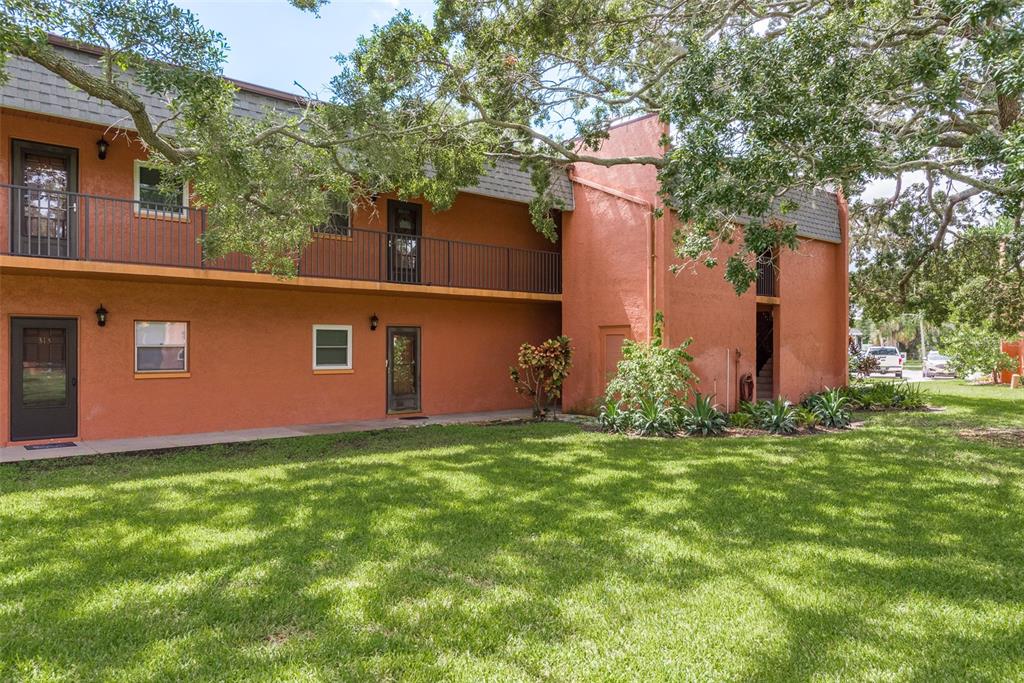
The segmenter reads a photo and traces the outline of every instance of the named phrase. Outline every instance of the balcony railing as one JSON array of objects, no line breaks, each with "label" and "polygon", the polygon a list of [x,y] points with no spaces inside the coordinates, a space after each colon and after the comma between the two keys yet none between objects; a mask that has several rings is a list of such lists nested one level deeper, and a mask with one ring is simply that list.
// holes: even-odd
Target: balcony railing
[{"label": "balcony railing", "polygon": [[771,250],[759,256],[757,260],[757,271],[756,292],[757,296],[772,297],[778,297],[778,273],[777,260]]},{"label": "balcony railing", "polygon": [[[206,210],[10,185],[0,185],[0,226],[7,228],[0,242],[0,254],[100,262],[155,265],[252,272],[252,260],[238,252],[211,259],[205,256],[202,244],[207,227]],[[296,262],[299,276],[552,294],[561,293],[561,264],[560,253],[472,243],[354,228],[328,236],[317,232]]]}]

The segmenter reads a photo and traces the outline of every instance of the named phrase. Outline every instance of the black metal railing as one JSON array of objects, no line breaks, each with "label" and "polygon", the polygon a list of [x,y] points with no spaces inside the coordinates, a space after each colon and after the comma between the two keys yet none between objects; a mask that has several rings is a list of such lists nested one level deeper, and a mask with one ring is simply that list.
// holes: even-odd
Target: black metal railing
[{"label": "black metal railing", "polygon": [[[236,253],[209,259],[203,251],[203,238],[208,228],[206,210],[92,195],[0,184],[0,226],[7,228],[0,241],[0,253],[47,258],[199,268],[245,272],[253,271],[250,258]],[[561,294],[561,254],[552,252],[473,243],[355,228],[329,234],[314,231],[312,240],[295,262],[300,276],[539,293]]]},{"label": "black metal railing", "polygon": [[774,297],[778,297],[778,271],[777,260],[772,252],[770,251],[758,256],[757,263],[757,271],[756,292],[757,296]]}]

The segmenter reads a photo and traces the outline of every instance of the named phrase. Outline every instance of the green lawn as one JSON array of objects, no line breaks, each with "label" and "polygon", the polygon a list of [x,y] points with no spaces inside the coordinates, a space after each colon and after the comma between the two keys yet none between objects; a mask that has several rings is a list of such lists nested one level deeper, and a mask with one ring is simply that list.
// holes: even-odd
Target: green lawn
[{"label": "green lawn", "polygon": [[957,433],[972,426],[1024,427],[1024,392],[930,382],[945,412],[870,416],[866,427],[837,435],[796,438],[641,440],[583,432],[571,425],[444,427],[288,440],[142,456],[123,456],[0,467],[0,680],[573,680],[1024,680],[1024,450],[963,439]]}]

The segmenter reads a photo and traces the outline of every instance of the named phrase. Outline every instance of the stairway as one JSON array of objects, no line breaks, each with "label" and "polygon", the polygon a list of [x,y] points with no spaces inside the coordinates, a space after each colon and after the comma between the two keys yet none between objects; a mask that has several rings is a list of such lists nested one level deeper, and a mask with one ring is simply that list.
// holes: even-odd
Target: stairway
[{"label": "stairway", "polygon": [[765,400],[770,400],[774,398],[773,391],[773,359],[769,358],[764,364],[758,373],[756,384],[756,397],[758,401]]}]

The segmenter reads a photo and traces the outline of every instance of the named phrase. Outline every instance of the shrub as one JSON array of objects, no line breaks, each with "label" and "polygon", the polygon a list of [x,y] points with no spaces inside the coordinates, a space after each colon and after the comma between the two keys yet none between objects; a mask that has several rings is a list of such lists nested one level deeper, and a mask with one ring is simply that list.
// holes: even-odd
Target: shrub
[{"label": "shrub", "polygon": [[564,335],[546,341],[537,346],[525,342],[520,348],[517,357],[518,367],[509,367],[509,373],[517,393],[533,399],[533,417],[543,418],[554,403],[560,398],[562,386],[571,366],[572,353],[570,339]]},{"label": "shrub", "polygon": [[808,429],[814,429],[821,423],[821,419],[817,413],[810,409],[804,406],[799,406],[795,408],[795,421],[797,426]]},{"label": "shrub", "polygon": [[[616,375],[609,383],[605,395],[605,414],[616,415],[614,421],[610,416],[605,422],[619,424],[617,431],[635,431],[642,434],[666,434],[678,431],[679,408],[687,401],[692,386],[698,380],[688,366],[692,358],[685,352],[692,340],[688,340],[677,347],[667,347],[662,344],[661,319],[658,315],[653,338],[650,342],[624,341],[622,349],[622,360],[618,363]],[[609,411],[608,406],[613,403],[616,409]],[[618,412],[624,415],[619,422]]]},{"label": "shrub", "polygon": [[697,392],[695,398],[693,406],[683,406],[680,410],[680,425],[688,434],[706,436],[719,435],[723,433],[728,421],[726,417],[713,402],[713,396],[706,397]]},{"label": "shrub", "polygon": [[1009,355],[1000,350],[1001,335],[986,328],[960,325],[946,339],[944,353],[949,356],[949,364],[959,377],[964,378],[975,372],[991,374],[993,381],[998,381],[1000,372],[1016,372],[1018,363]]},{"label": "shrub", "polygon": [[843,393],[853,408],[876,410],[915,410],[923,408],[927,403],[928,392],[921,386],[903,381],[889,381],[883,382],[861,383],[848,387]]},{"label": "shrub", "polygon": [[642,436],[668,436],[678,431],[678,422],[676,414],[672,407],[654,397],[640,399],[640,404],[628,413],[628,423],[631,430]]},{"label": "shrub", "polygon": [[919,410],[925,407],[927,403],[928,392],[920,385],[903,382],[897,386],[893,407],[908,410]]},{"label": "shrub", "polygon": [[772,433],[781,434],[790,434],[797,430],[796,412],[792,406],[780,396],[772,401],[765,401],[758,404],[757,409],[760,427]]},{"label": "shrub", "polygon": [[820,423],[827,427],[844,428],[850,425],[851,415],[848,407],[851,403],[850,399],[840,388],[832,388],[806,398],[805,405],[818,416]]},{"label": "shrub", "polygon": [[869,354],[860,353],[858,354],[849,356],[849,371],[851,377],[856,377],[865,378],[871,374],[880,370],[880,362],[876,357]]},{"label": "shrub", "polygon": [[609,400],[604,403],[600,409],[598,418],[601,428],[606,431],[617,432],[623,432],[629,430],[628,415],[621,408],[620,403],[616,400]]},{"label": "shrub", "polygon": [[755,425],[755,421],[752,415],[746,412],[736,412],[728,415],[729,424],[734,427],[739,428],[751,428]]}]

